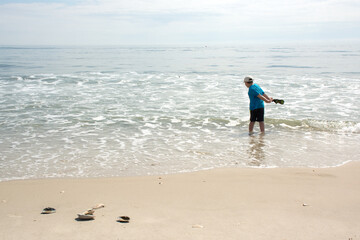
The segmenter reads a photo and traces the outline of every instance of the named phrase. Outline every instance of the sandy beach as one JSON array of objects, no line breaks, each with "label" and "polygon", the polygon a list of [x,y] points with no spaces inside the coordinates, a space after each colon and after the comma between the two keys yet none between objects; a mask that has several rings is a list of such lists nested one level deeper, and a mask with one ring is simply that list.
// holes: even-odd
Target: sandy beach
[{"label": "sandy beach", "polygon": [[[354,240],[360,238],[360,162],[352,162],[340,167],[319,169],[311,168],[248,169],[244,168],[220,169],[181,174],[153,176],[91,179],[48,179],[0,182],[0,239],[8,240],[17,239],[130,239],[285,239],[335,239]],[[95,221],[76,221],[77,214],[101,203],[106,206],[95,211]],[[54,207],[57,213],[49,214],[40,214],[44,207]],[[120,223],[116,221],[118,216],[127,216],[131,218],[129,223]]]}]

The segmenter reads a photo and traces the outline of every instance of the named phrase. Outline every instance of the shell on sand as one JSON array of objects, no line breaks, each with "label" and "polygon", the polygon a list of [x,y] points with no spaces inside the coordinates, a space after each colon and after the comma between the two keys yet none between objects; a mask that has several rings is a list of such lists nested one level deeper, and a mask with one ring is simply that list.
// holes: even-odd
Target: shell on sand
[{"label": "shell on sand", "polygon": [[85,220],[91,220],[95,218],[95,216],[91,214],[78,214],[78,219]]},{"label": "shell on sand", "polygon": [[204,228],[204,226],[197,224],[195,225],[193,225],[192,228]]}]

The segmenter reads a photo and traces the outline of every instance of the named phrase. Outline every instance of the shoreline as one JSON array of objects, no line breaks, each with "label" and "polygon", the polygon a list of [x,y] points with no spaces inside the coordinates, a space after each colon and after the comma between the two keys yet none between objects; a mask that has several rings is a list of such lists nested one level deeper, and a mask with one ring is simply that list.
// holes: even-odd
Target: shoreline
[{"label": "shoreline", "polygon": [[[0,239],[148,239],[251,239],[360,239],[360,174],[360,161],[352,161],[341,166],[322,168],[225,168],[165,175],[135,176],[108,178],[59,178],[0,181]],[[77,214],[101,203],[106,207],[95,210],[95,221],[76,221]],[[57,213],[45,215],[40,214],[44,207],[54,207]],[[123,215],[131,217],[130,223],[117,223],[116,218]]]},{"label": "shoreline", "polygon": [[134,175],[112,176],[95,176],[91,177],[87,176],[75,177],[71,176],[57,177],[31,178],[24,178],[6,179],[0,180],[0,183],[7,182],[20,181],[43,180],[49,180],[53,179],[57,180],[68,179],[109,179],[120,178],[143,177],[164,176],[168,176],[182,174],[188,174],[207,171],[214,171],[224,169],[282,169],[319,169],[336,168],[341,167],[354,162],[360,162],[356,160],[348,160],[338,164],[331,166],[266,166],[268,167],[260,166],[250,166],[252,165],[244,166],[237,166],[237,165],[222,167],[207,168],[196,170],[188,170],[179,172],[171,173],[173,172],[167,173],[160,173],[142,174]]}]

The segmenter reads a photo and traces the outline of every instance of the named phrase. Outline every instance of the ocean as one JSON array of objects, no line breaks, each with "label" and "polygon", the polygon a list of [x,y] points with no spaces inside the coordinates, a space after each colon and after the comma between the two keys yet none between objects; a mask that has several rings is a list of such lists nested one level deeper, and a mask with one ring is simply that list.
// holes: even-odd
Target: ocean
[{"label": "ocean", "polygon": [[[226,167],[253,167],[262,168],[285,167],[329,167],[341,165],[349,161],[359,161],[360,155],[360,42],[354,43],[253,44],[230,46],[84,46],[0,46],[0,181],[19,179],[85,177],[103,177],[168,174]],[[249,100],[243,78],[250,74],[269,96],[286,100],[284,104],[265,104],[265,135],[260,134],[258,124],[255,125],[255,134],[248,135],[249,111]]]}]

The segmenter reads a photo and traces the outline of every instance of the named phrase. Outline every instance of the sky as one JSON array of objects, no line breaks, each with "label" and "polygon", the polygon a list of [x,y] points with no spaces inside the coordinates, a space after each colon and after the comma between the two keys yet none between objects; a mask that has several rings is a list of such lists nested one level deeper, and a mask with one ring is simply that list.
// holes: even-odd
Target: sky
[{"label": "sky", "polygon": [[0,0],[0,45],[108,45],[131,44],[223,44],[280,42],[303,41],[323,41],[360,39],[360,0],[354,0],[245,0],[93,0]]}]

